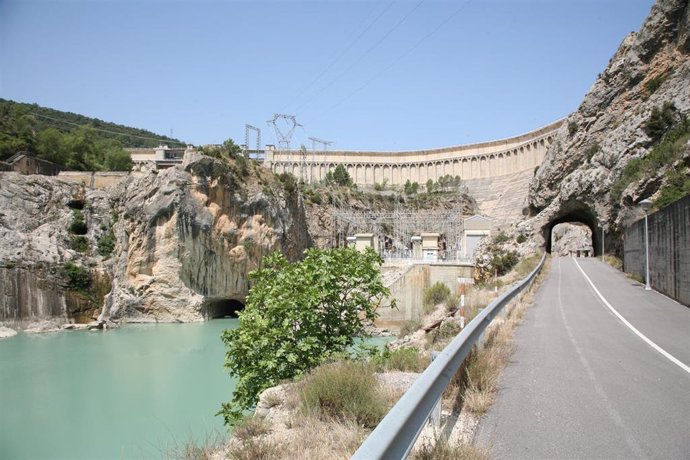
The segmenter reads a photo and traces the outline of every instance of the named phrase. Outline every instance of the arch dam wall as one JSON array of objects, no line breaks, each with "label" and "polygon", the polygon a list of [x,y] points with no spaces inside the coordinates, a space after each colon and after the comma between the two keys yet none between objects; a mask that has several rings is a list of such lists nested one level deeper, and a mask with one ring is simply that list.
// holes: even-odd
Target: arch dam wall
[{"label": "arch dam wall", "polygon": [[389,152],[344,151],[308,151],[305,156],[295,150],[265,150],[264,166],[276,173],[288,172],[307,182],[317,182],[325,179],[327,173],[334,170],[339,165],[345,166],[353,181],[359,186],[372,186],[376,183],[386,183],[392,186],[402,186],[407,180],[424,184],[430,179],[436,181],[444,175],[459,176],[464,180],[484,179],[515,174],[526,171],[531,171],[542,163],[548,147],[553,141],[555,132],[564,121],[560,120],[544,127],[522,135],[506,139],[467,145],[426,150]]}]

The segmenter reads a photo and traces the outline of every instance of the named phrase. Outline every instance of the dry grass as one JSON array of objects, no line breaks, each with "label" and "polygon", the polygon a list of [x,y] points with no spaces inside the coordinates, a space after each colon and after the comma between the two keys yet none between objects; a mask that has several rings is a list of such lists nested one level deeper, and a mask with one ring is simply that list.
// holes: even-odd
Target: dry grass
[{"label": "dry grass", "polygon": [[352,422],[344,422],[333,420],[327,422],[305,415],[300,422],[299,430],[291,438],[288,449],[286,449],[281,458],[317,460],[326,459],[348,459],[356,451],[370,431]]},{"label": "dry grass", "polygon": [[412,460],[488,460],[490,457],[487,450],[473,444],[463,442],[452,446],[445,442],[438,440],[433,443],[425,443],[413,453]]},{"label": "dry grass", "polygon": [[338,420],[342,422],[353,422],[359,425],[374,428],[386,413],[388,409],[385,397],[380,390],[374,371],[374,366],[368,363],[349,361],[341,361],[320,366],[313,371],[301,384],[300,393],[301,405],[307,413],[323,420]]},{"label": "dry grass", "polygon": [[409,347],[404,347],[383,354],[381,358],[376,360],[381,370],[386,371],[419,372],[423,372],[430,363],[430,357],[415,348]]},{"label": "dry grass", "polygon": [[213,458],[215,453],[227,442],[226,435],[215,432],[208,435],[202,440],[198,441],[191,438],[182,444],[176,445],[164,450],[161,455],[165,458],[184,460],[209,460]]},{"label": "dry grass", "polygon": [[241,442],[241,443],[232,445],[225,453],[228,458],[234,460],[268,460],[285,458],[284,454],[286,450],[285,446],[271,441],[264,438],[251,438]]},{"label": "dry grass", "polygon": [[233,436],[238,439],[242,440],[246,440],[254,437],[258,437],[266,434],[270,432],[270,424],[264,419],[257,416],[248,416],[236,424],[233,428]]},{"label": "dry grass", "polygon": [[620,271],[622,271],[623,267],[623,263],[621,259],[617,257],[610,254],[606,254],[604,257],[604,262],[605,262],[614,268]]},{"label": "dry grass", "polygon": [[[487,411],[493,402],[498,389],[498,384],[501,372],[508,363],[515,348],[513,337],[514,330],[521,322],[527,308],[533,301],[534,291],[544,277],[550,266],[550,260],[547,259],[544,268],[530,288],[506,307],[506,312],[503,318],[497,317],[485,331],[482,349],[475,348],[466,358],[462,366],[454,378],[444,396],[453,404],[455,410],[464,409],[476,415],[482,415]],[[539,260],[536,256],[536,262],[533,260],[523,268],[528,274]]]}]

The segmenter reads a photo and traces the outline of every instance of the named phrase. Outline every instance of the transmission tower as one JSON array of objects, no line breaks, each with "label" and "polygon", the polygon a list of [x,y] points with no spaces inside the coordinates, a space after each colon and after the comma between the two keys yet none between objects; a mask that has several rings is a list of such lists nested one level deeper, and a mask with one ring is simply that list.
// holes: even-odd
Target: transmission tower
[{"label": "transmission tower", "polygon": [[243,155],[248,158],[249,142],[249,135],[250,131],[254,131],[256,134],[256,151],[257,159],[259,159],[258,157],[261,144],[261,130],[254,126],[245,123],[245,141]]},{"label": "transmission tower", "polygon": [[[294,132],[297,127],[303,126],[297,122],[295,115],[278,114],[274,114],[273,119],[267,121],[267,123],[272,124],[275,131],[277,141],[278,141],[279,150],[283,150],[287,152],[287,161],[290,162],[290,143]],[[279,120],[286,124],[286,128],[281,129],[278,123]]]},{"label": "transmission tower", "polygon": [[312,184],[314,183],[314,173],[313,173],[316,163],[315,159],[316,145],[318,143],[322,145],[324,151],[327,151],[328,146],[333,144],[333,142],[314,137],[307,138],[312,141],[312,162],[311,175],[310,179]]}]

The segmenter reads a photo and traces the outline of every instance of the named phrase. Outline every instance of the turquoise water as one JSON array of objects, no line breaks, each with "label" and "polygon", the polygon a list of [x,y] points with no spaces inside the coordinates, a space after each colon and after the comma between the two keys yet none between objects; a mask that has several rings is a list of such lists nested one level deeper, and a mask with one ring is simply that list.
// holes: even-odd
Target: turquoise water
[{"label": "turquoise water", "polygon": [[68,459],[93,458],[154,458],[163,456],[173,446],[191,438],[203,439],[214,433],[224,432],[222,418],[214,416],[221,403],[230,399],[235,384],[223,370],[224,347],[219,337],[223,329],[237,327],[237,319],[220,319],[205,323],[132,325],[106,332],[69,332],[30,336],[23,334],[0,342],[0,458],[63,458]]},{"label": "turquoise water", "polygon": [[[79,331],[29,336],[24,334],[0,342],[0,459],[57,459],[129,459],[165,457],[170,449],[190,439],[203,440],[226,432],[220,417],[214,417],[221,403],[230,400],[235,383],[223,369],[224,347],[220,339],[221,330],[238,327],[237,319],[220,319],[204,323],[131,325],[103,333]],[[364,341],[370,345],[381,346],[391,338],[374,338]]]}]

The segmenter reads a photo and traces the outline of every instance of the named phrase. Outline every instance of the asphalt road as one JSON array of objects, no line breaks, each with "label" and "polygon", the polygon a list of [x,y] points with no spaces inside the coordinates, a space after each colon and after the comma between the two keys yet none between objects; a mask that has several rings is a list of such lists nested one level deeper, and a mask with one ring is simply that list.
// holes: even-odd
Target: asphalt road
[{"label": "asphalt road", "polygon": [[[516,352],[502,376],[497,400],[480,424],[476,440],[490,448],[495,458],[541,458],[550,459],[573,458],[635,458],[690,459],[690,314],[690,309],[642,286],[595,259],[553,258],[549,273],[537,293],[534,304],[527,312],[524,322],[516,331]],[[583,275],[588,276],[613,309],[649,340],[663,350],[657,350],[637,334],[607,307]]]}]

